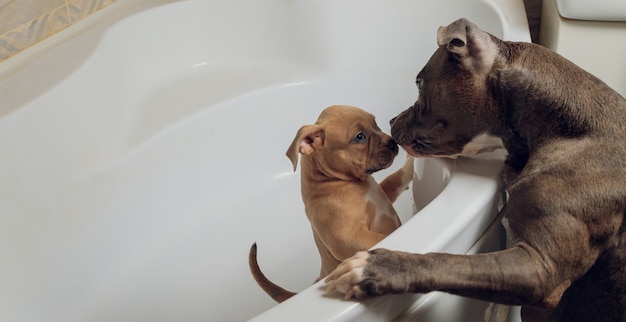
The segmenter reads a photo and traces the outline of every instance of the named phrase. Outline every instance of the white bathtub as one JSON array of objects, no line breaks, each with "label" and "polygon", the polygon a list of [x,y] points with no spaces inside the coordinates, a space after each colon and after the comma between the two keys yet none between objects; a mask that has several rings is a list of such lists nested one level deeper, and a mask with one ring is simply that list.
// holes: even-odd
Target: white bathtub
[{"label": "white bathtub", "polygon": [[[163,1],[118,0],[115,4],[1,64],[0,72],[0,321],[24,322],[149,321],[339,321],[402,320],[420,316],[437,321],[470,320],[482,314],[483,304],[434,293],[424,296],[388,296],[362,302],[344,301],[325,295],[319,283],[308,288],[319,272],[319,260],[300,198],[299,179],[284,153],[300,125],[312,123],[323,108],[332,104],[355,104],[375,114],[383,130],[389,131],[388,120],[417,99],[413,78],[435,49],[436,28],[464,16],[504,39],[529,41],[522,0],[295,0]],[[379,245],[413,252],[444,251],[463,253],[497,248],[501,236],[496,217],[501,186],[498,177],[501,161],[454,160],[417,160],[415,187],[395,203],[405,225]],[[255,284],[248,271],[247,256],[250,245],[258,242],[260,266],[272,280],[300,294],[278,306]],[[420,212],[411,219],[415,203]]]}]

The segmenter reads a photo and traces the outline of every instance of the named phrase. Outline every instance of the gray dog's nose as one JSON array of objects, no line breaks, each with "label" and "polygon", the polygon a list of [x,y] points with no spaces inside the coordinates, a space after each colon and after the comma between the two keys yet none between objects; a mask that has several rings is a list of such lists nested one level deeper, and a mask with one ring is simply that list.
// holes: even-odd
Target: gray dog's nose
[{"label": "gray dog's nose", "polygon": [[397,118],[398,117],[395,117],[393,118],[389,121],[390,125],[394,125],[393,124]]}]

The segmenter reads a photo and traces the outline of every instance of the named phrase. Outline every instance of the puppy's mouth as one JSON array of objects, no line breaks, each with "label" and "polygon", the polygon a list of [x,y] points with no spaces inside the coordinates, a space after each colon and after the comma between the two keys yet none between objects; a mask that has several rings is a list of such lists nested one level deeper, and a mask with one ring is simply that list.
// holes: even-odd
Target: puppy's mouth
[{"label": "puppy's mouth", "polygon": [[393,161],[391,161],[386,164],[382,166],[378,167],[371,167],[366,169],[366,173],[368,174],[372,174],[379,171],[387,168],[391,165]]},{"label": "puppy's mouth", "polygon": [[397,153],[395,154],[384,157],[380,157],[384,159],[385,160],[377,163],[379,164],[375,166],[371,166],[367,168],[366,168],[365,172],[368,174],[372,174],[379,171],[387,168],[391,166]]},{"label": "puppy's mouth", "polygon": [[366,173],[370,175],[383,169],[385,168],[368,168],[367,170],[366,168]]},{"label": "puppy's mouth", "polygon": [[371,167],[366,169],[366,173],[368,174],[372,174],[376,172],[380,171],[389,167],[392,163],[392,161],[380,167]]}]

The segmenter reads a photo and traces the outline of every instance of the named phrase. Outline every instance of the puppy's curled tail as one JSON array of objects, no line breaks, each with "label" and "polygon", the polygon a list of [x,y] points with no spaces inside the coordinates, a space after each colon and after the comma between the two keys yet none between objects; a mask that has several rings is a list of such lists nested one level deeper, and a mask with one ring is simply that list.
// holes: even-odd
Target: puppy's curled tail
[{"label": "puppy's curled tail", "polygon": [[257,246],[255,242],[251,247],[249,254],[249,265],[252,275],[260,287],[271,297],[276,301],[280,303],[288,299],[298,293],[291,292],[286,290],[270,281],[262,272],[258,264],[257,259]]}]

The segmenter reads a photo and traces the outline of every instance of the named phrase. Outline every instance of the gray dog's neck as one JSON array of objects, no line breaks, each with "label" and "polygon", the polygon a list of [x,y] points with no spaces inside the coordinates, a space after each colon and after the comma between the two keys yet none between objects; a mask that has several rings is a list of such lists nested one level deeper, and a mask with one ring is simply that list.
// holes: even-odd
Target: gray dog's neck
[{"label": "gray dog's neck", "polygon": [[559,59],[559,55],[536,44],[500,41],[500,47],[502,55],[494,67],[489,79],[492,94],[500,114],[501,126],[499,135],[503,138],[503,142],[509,151],[508,165],[516,172],[521,171],[533,150],[538,149],[557,138],[578,138],[589,135],[623,141],[621,138],[626,128],[626,100],[596,77],[576,67],[573,63]]},{"label": "gray dog's neck", "polygon": [[571,138],[579,137],[592,132],[601,135],[621,135],[626,127],[626,100],[596,77],[578,68],[571,62],[558,59],[558,54],[535,44],[525,43],[502,42],[501,47],[503,59],[498,62],[499,68],[494,68],[491,79],[494,96],[501,112],[504,123],[503,136],[513,139],[526,141],[527,146],[539,146],[542,142],[556,137]]}]

